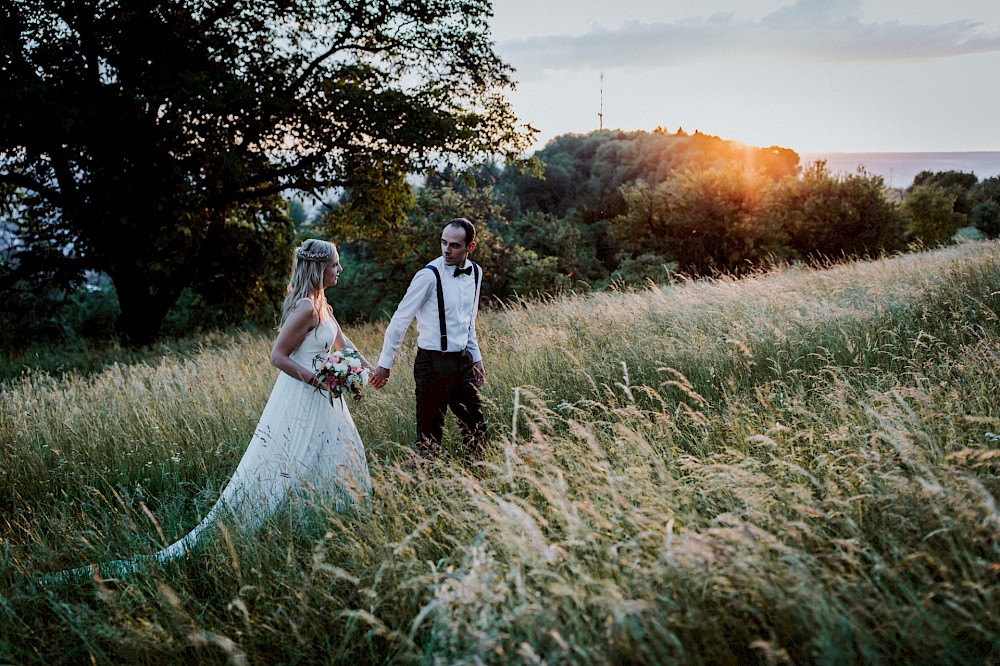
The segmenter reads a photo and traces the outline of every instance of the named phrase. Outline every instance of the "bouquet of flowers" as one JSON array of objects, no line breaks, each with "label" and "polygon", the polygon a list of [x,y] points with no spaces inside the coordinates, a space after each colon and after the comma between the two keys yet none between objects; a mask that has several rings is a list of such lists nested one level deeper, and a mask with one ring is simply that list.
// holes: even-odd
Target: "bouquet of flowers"
[{"label": "bouquet of flowers", "polygon": [[318,354],[313,361],[313,365],[316,375],[329,390],[329,397],[332,405],[334,400],[346,394],[351,395],[356,400],[361,400],[363,393],[363,388],[368,381],[371,372],[364,367],[360,355],[356,350],[346,347],[339,350],[334,350],[327,354]]}]

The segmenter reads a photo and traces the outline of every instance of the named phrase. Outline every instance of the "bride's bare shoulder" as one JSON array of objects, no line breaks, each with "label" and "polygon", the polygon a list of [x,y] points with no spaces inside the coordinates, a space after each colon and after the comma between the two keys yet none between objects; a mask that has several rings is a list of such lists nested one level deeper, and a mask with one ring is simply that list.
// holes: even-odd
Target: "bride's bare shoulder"
[{"label": "bride's bare shoulder", "polygon": [[300,326],[304,326],[309,330],[313,329],[319,322],[319,317],[316,312],[312,300],[308,298],[303,298],[296,301],[289,311],[285,323],[287,324],[293,322]]}]

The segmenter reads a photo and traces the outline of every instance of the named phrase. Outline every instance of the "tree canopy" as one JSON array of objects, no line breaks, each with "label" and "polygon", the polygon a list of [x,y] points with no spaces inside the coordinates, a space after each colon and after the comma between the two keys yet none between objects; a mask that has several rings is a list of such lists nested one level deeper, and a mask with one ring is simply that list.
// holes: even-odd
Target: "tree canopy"
[{"label": "tree canopy", "polygon": [[239,265],[239,256],[278,253],[284,262],[288,248],[275,247],[276,239],[291,240],[291,224],[281,210],[279,195],[290,190],[318,193],[372,179],[368,171],[408,172],[423,169],[443,156],[516,155],[526,144],[532,129],[518,124],[503,93],[512,86],[510,68],[494,53],[487,23],[491,8],[489,0],[274,0],[258,3],[229,0],[30,0],[3,4],[0,10],[0,67],[4,104],[0,111],[0,188],[19,228],[56,245],[80,267],[106,272],[114,282],[121,308],[120,331],[128,342],[140,345],[155,339],[167,311],[206,265],[217,271],[212,283],[222,290],[234,281],[255,280],[255,266]]},{"label": "tree canopy", "polygon": [[780,147],[759,148],[699,132],[688,134],[682,132],[670,133],[661,127],[652,132],[640,131],[602,130],[584,134],[566,134],[556,137],[534,156],[545,166],[541,174],[508,170],[505,185],[509,200],[517,202],[518,211],[539,211],[562,217],[572,210],[598,217],[611,217],[625,210],[621,187],[640,181],[653,185],[663,182],[678,170],[722,168],[735,164],[748,171],[757,171],[774,180],[797,174],[799,157],[793,150]]}]

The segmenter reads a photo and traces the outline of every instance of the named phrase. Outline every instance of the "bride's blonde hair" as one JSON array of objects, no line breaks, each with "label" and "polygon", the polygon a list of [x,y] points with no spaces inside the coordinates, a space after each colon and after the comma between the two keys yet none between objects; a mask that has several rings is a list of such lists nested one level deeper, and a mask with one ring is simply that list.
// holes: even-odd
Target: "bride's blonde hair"
[{"label": "bride's blonde hair", "polygon": [[328,314],[329,309],[323,288],[324,273],[327,267],[333,263],[335,247],[332,243],[319,239],[307,239],[295,250],[286,296],[284,300],[279,328],[284,324],[295,305],[304,298],[311,300],[314,313],[321,318]]}]

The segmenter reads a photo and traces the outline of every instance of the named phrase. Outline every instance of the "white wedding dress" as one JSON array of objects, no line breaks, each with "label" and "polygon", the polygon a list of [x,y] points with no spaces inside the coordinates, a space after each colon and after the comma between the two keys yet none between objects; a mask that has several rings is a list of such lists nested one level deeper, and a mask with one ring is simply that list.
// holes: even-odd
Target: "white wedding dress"
[{"label": "white wedding dress", "polygon": [[[166,562],[186,555],[220,521],[232,528],[247,532],[257,530],[290,499],[318,496],[340,508],[366,505],[372,489],[364,446],[344,399],[335,399],[331,407],[329,395],[280,372],[248,447],[231,478],[215,504],[199,524],[182,538],[157,552],[63,571],[44,577],[43,582],[91,576],[94,567],[106,578],[136,570],[144,561]],[[291,357],[306,368],[312,368],[313,357],[330,350],[337,331],[335,319],[323,317],[320,324],[308,334]]]}]

